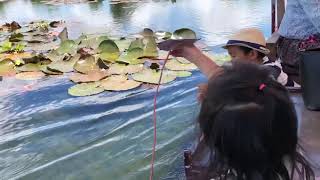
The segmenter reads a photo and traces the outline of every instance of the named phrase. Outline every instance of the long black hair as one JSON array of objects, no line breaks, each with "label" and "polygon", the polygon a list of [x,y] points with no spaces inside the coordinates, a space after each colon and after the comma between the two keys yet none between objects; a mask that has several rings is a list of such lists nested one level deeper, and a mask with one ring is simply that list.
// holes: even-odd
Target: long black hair
[{"label": "long black hair", "polygon": [[[223,177],[234,176],[234,179],[241,180],[292,180],[295,172],[305,172],[300,174],[303,179],[310,180],[314,180],[314,173],[306,160],[297,150],[298,139],[297,132],[298,124],[294,106],[285,87],[280,84],[270,76],[269,71],[260,65],[238,61],[224,67],[222,74],[214,78],[209,81],[207,95],[202,103],[199,118],[200,127],[203,133],[205,142],[210,148],[212,152],[210,166],[210,177]],[[301,167],[304,171],[297,171],[297,167]]]}]

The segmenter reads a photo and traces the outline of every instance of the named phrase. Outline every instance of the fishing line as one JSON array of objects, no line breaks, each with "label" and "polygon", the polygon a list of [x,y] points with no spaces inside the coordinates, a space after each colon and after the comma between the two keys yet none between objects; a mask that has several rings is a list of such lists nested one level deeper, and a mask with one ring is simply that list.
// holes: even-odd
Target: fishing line
[{"label": "fishing line", "polygon": [[163,74],[163,71],[171,53],[171,51],[170,50],[165,60],[160,72],[160,76],[159,81],[157,86],[155,95],[154,96],[154,100],[153,117],[154,135],[152,153],[151,165],[150,172],[149,180],[153,180],[154,174],[154,165],[156,149],[157,138],[156,123],[156,114],[157,102],[157,98],[159,91],[160,86]]}]

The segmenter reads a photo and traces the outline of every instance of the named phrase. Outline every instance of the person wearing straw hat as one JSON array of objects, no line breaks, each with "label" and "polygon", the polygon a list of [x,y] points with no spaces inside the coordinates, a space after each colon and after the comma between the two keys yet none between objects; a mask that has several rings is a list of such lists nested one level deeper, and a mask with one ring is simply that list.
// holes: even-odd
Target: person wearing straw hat
[{"label": "person wearing straw hat", "polygon": [[278,60],[274,62],[270,61],[267,56],[271,52],[266,47],[266,42],[263,34],[260,30],[253,28],[246,28],[248,29],[243,29],[237,32],[229,38],[228,42],[222,47],[227,49],[229,54],[233,60],[242,60],[242,59],[250,61],[256,63],[268,66],[272,74],[276,80],[280,83],[285,86],[294,87],[299,87],[300,85],[291,80],[286,73],[282,70],[282,66]]}]

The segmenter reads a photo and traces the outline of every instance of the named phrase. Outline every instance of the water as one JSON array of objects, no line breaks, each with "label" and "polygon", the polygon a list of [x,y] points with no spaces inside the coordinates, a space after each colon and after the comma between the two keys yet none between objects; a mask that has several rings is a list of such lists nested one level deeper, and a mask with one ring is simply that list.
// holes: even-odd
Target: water
[{"label": "water", "polygon": [[[73,85],[66,76],[59,78],[47,78],[36,81],[28,82],[7,78],[0,82],[0,179],[25,179],[30,180],[41,179],[101,179],[106,180],[121,179],[148,179],[153,138],[152,112],[154,90],[142,88],[121,93],[107,92],[95,96],[78,98],[67,95],[67,89]],[[256,27],[261,29],[266,36],[270,36],[270,1],[260,0],[179,0],[175,3],[167,1],[110,5],[108,1],[100,1],[96,3],[59,6],[50,6],[42,4],[38,1],[20,0],[12,0],[0,4],[0,23],[14,20],[20,22],[27,22],[38,19],[65,20],[72,38],[76,38],[82,33],[106,33],[114,35],[124,35],[138,32],[144,27],[149,27],[153,29],[171,31],[183,27],[191,28],[215,51],[223,51],[219,47],[233,31],[247,27]],[[158,102],[158,135],[157,156],[155,168],[155,179],[183,179],[183,149],[191,145],[195,135],[195,122],[199,107],[196,98],[196,85],[207,80],[200,72],[194,72],[192,77],[177,80],[169,85],[162,86]],[[30,85],[32,90],[25,90],[25,85]]]}]

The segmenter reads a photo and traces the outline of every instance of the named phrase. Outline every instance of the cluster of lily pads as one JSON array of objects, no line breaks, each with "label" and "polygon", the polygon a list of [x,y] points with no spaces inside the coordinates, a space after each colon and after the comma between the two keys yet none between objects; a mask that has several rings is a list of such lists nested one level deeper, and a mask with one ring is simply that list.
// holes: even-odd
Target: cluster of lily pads
[{"label": "cluster of lily pads", "polygon": [[[160,76],[160,71],[169,52],[158,50],[157,43],[170,38],[177,39],[191,39],[196,38],[196,34],[192,30],[184,28],[177,30],[173,33],[160,31],[154,32],[150,29],[144,29],[141,33],[126,37],[110,37],[106,35],[82,35],[78,38],[73,40],[68,39],[66,27],[59,34],[55,30],[61,26],[62,22],[53,21],[55,22],[37,22],[31,23],[23,27],[14,25],[16,22],[2,26],[1,36],[3,39],[0,45],[0,76],[15,76],[15,78],[23,80],[34,80],[49,76],[67,74],[76,85],[69,88],[68,93],[73,96],[86,96],[100,93],[104,91],[123,91],[133,89],[139,87],[142,83],[151,84],[158,84]],[[168,61],[164,68],[161,84],[172,82],[178,77],[187,77],[192,75],[191,71],[196,70],[196,66],[185,59],[181,58],[175,58],[170,56]]]}]

